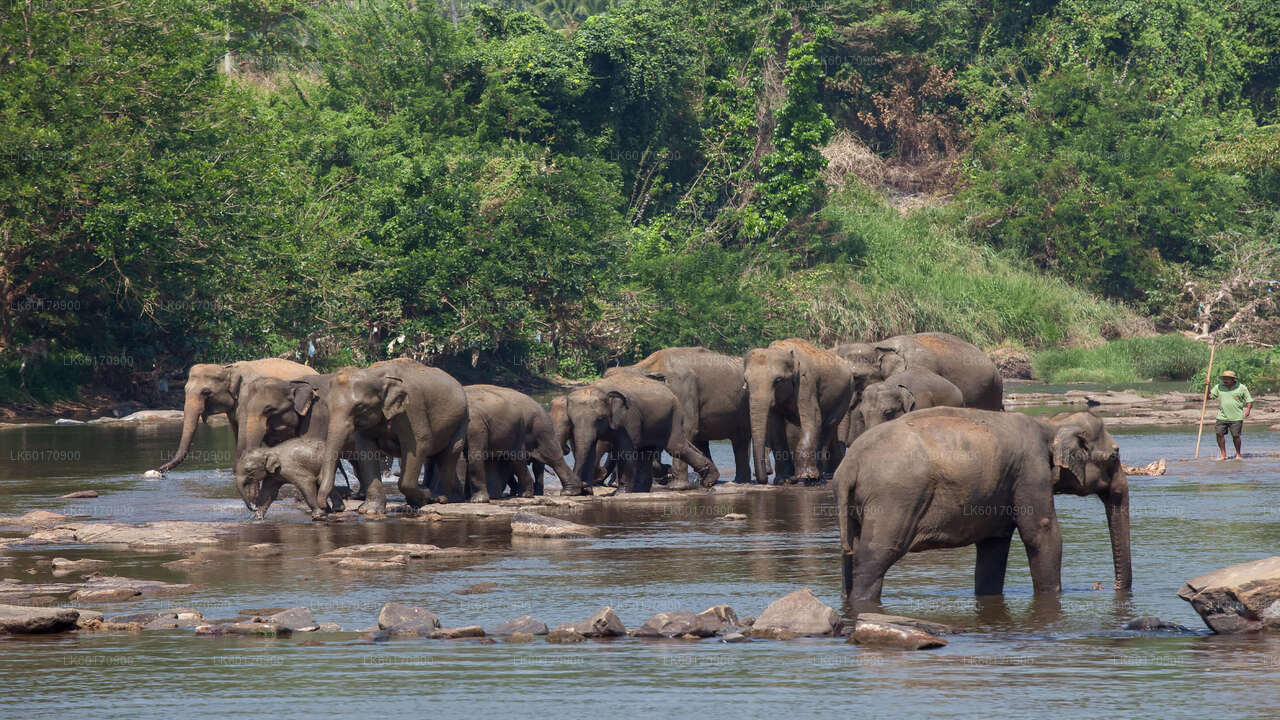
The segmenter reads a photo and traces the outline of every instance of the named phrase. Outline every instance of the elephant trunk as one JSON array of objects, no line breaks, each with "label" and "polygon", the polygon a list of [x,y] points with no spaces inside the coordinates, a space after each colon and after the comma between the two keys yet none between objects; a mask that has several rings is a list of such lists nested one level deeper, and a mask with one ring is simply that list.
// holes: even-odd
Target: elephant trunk
[{"label": "elephant trunk", "polygon": [[251,487],[255,484],[250,474],[243,472],[236,472],[235,483],[240,495],[246,506],[251,512],[257,511],[251,496]]},{"label": "elephant trunk", "polygon": [[202,396],[197,394],[188,394],[185,399],[182,432],[179,446],[174,456],[167,462],[158,468],[160,472],[167,472],[182,462],[189,451],[196,429],[197,424],[203,413],[205,405]]},{"label": "elephant trunk", "polygon": [[582,488],[589,488],[594,484],[597,461],[597,434],[593,428],[578,424],[574,429],[573,435],[574,453],[575,460],[574,473]]},{"label": "elephant trunk", "polygon": [[350,419],[347,413],[339,412],[331,413],[325,444],[324,460],[318,480],[317,498],[327,499],[333,490],[340,454],[355,431],[354,421]]},{"label": "elephant trunk", "polygon": [[1106,510],[1113,556],[1115,579],[1115,588],[1119,590],[1130,590],[1132,586],[1132,578],[1130,530],[1129,495],[1127,476],[1118,465],[1108,491],[1101,495]]},{"label": "elephant trunk", "polygon": [[[750,422],[752,437],[752,447],[754,466],[754,472],[757,483],[766,484],[768,480],[766,457],[766,445],[768,441],[766,433],[772,403],[768,397],[764,397],[762,393],[751,393],[750,400]],[[782,450],[781,447],[774,450]]]},{"label": "elephant trunk", "polygon": [[243,418],[239,424],[237,440],[236,457],[239,458],[245,451],[264,446],[267,429],[265,417],[258,415],[253,417]]}]

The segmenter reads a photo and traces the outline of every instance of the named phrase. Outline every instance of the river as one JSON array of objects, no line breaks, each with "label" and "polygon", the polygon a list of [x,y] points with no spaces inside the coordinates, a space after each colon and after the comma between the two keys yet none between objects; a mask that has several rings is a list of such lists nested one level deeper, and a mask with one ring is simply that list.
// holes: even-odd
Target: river
[{"label": "river", "polygon": [[[863,718],[933,715],[980,718],[1038,713],[1056,717],[1149,717],[1260,716],[1280,712],[1280,636],[1213,636],[1176,592],[1186,579],[1223,566],[1275,554],[1280,546],[1280,433],[1249,427],[1243,462],[1190,461],[1195,432],[1182,428],[1113,428],[1127,464],[1169,459],[1166,476],[1132,478],[1133,593],[1091,589],[1097,581],[1109,588],[1112,574],[1105,519],[1097,498],[1058,497],[1064,539],[1063,594],[1056,600],[1033,599],[1023,548],[1014,540],[1004,599],[979,601],[972,596],[973,548],[908,555],[886,576],[883,610],[952,624],[962,629],[945,648],[917,653],[862,649],[834,639],[726,643],[626,639],[570,645],[411,640],[371,643],[352,632],[276,639],[196,638],[190,630],[0,638],[0,718],[115,718],[224,717],[241,711],[278,719],[344,713],[582,718],[691,716],[709,720],[828,715]],[[46,562],[52,556],[107,558],[119,575],[201,584],[196,594],[103,607],[109,614],[183,605],[197,607],[209,618],[230,617],[242,608],[309,606],[318,618],[354,630],[374,624],[380,605],[391,599],[434,609],[446,625],[492,625],[528,613],[554,627],[611,605],[630,628],[661,611],[729,604],[741,615],[757,615],[773,600],[802,586],[839,608],[838,535],[830,490],[797,488],[725,498],[692,497],[671,505],[595,507],[576,520],[603,528],[602,536],[587,540],[514,543],[504,524],[476,520],[313,523],[283,500],[262,523],[248,523],[225,543],[283,542],[283,556],[245,559],[183,573],[161,567],[181,553],[139,553],[96,548],[10,549],[0,578],[52,582]],[[189,462],[163,480],[144,480],[137,473],[162,462],[177,444],[177,425],[31,427],[0,431],[0,516],[40,509],[126,521],[170,519],[244,521],[248,514],[229,483],[230,433],[223,427],[202,427]],[[315,563],[314,554],[338,545],[385,541],[503,549],[489,561],[457,568],[352,574]],[[1195,633],[1125,631],[1127,621],[1146,614],[1186,625]],[[734,464],[727,444],[717,443],[712,455],[729,478]],[[482,582],[498,583],[498,592],[458,596],[453,590]],[[57,496],[81,488],[99,490],[96,500],[59,500]],[[717,521],[727,511],[748,514],[745,522]],[[1210,435],[1201,456],[1216,454]]]}]

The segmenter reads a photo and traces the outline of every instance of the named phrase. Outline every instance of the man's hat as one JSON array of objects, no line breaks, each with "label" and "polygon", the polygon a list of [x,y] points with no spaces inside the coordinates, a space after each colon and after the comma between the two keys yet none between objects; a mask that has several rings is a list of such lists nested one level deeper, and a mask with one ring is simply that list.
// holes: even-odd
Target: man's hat
[{"label": "man's hat", "polygon": [[1229,370],[1225,370],[1227,371],[1223,371],[1221,376],[1224,378],[1229,378],[1236,379],[1236,372]]}]

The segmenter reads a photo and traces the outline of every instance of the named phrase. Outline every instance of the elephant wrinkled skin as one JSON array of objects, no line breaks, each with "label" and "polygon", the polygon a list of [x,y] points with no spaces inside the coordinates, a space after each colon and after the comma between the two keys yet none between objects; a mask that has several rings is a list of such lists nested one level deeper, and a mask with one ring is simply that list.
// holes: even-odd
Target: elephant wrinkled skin
[{"label": "elephant wrinkled skin", "polygon": [[225,413],[239,446],[239,434],[236,413],[240,392],[244,384],[257,377],[268,377],[290,379],[319,374],[314,369],[289,360],[270,358],[260,360],[236,362],[224,365],[210,364],[195,364],[189,370],[185,390],[183,425],[179,447],[171,459],[157,469],[161,472],[167,472],[181,463],[189,451],[198,421],[218,413]]},{"label": "elephant wrinkled skin", "polygon": [[684,461],[697,472],[704,487],[714,485],[720,474],[709,458],[701,453],[689,442],[683,426],[683,417],[677,397],[664,383],[632,373],[618,373],[571,392],[566,398],[566,411],[573,428],[575,456],[574,483],[565,485],[565,494],[578,494],[587,491],[595,479],[597,440],[606,439],[617,461],[619,492],[648,491],[652,480],[652,463],[656,454],[664,450]]},{"label": "elephant wrinkled skin", "polygon": [[[325,498],[331,490],[340,453],[355,433],[399,457],[401,472],[399,487],[410,507],[417,508],[432,500],[432,491],[419,488],[419,479],[427,466],[438,484],[437,493],[444,499],[458,499],[457,468],[464,444],[468,417],[466,396],[461,384],[442,370],[403,358],[375,363],[367,368],[345,368],[331,378],[328,400],[330,417],[319,495]],[[366,503],[370,512],[384,512],[386,500],[379,481],[369,487]],[[480,502],[487,501],[487,493],[480,487],[471,499]]]},{"label": "elephant wrinkled skin", "polygon": [[[796,478],[802,480],[820,479],[819,451],[834,445],[838,427],[847,414],[855,391],[855,378],[850,366],[833,352],[821,349],[803,340],[790,339],[775,342],[766,348],[750,350],[746,355],[744,374],[748,391],[756,481],[767,483],[765,447],[773,448],[778,479],[785,478],[794,463]],[[799,428],[792,441],[787,438],[787,425]]]},{"label": "elephant wrinkled skin", "polygon": [[[664,382],[679,399],[686,436],[703,455],[710,456],[709,441],[730,439],[733,448],[737,482],[747,482],[750,477],[751,432],[749,406],[742,359],[713,352],[703,347],[673,347],[654,352],[635,365],[612,368],[606,371],[605,378],[621,372],[630,372]],[[688,487],[687,464],[676,457],[671,466],[672,482],[671,489],[682,489]]]},{"label": "elephant wrinkled skin", "polygon": [[[558,442],[551,415],[532,398],[518,391],[493,385],[471,385],[465,387],[469,415],[466,446],[459,475],[468,479],[473,489],[484,488],[490,499],[499,499],[513,474],[519,480],[515,495],[530,497],[541,493],[543,466],[550,466],[564,486],[573,482],[573,476],[564,459],[562,445]],[[528,467],[533,462],[533,473]]]},{"label": "elephant wrinkled skin", "polygon": [[854,442],[834,478],[842,547],[843,593],[847,601],[879,601],[885,572],[907,552],[976,545],[975,592],[979,595],[1002,594],[1011,538],[1016,529],[1026,549],[1036,593],[1061,592],[1062,537],[1054,509],[1053,494],[1097,495],[1103,502],[1110,530],[1116,589],[1128,590],[1132,583],[1128,486],[1116,443],[1096,416],[1086,412],[1064,413],[1047,420],[1021,414],[943,407],[914,412],[869,430]]}]

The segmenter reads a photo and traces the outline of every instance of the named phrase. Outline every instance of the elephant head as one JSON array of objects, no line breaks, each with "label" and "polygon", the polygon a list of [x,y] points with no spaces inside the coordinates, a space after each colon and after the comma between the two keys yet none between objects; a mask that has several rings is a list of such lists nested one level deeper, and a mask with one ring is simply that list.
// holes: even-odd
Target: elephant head
[{"label": "elephant head", "polygon": [[1050,443],[1054,488],[1056,494],[1096,495],[1103,501],[1107,516],[1113,557],[1116,589],[1131,589],[1132,579],[1128,480],[1120,461],[1117,442],[1105,429],[1101,420],[1087,411],[1057,414],[1048,422],[1052,438]]},{"label": "elephant head", "polygon": [[237,401],[244,378],[234,364],[221,365],[215,364],[196,364],[190,368],[185,388],[184,413],[181,440],[174,457],[158,468],[162,472],[166,472],[181,463],[189,451],[198,421],[203,420],[214,414],[233,411],[237,405]]},{"label": "elephant head", "polygon": [[255,503],[258,489],[266,479],[267,475],[279,473],[281,469],[281,463],[276,453],[271,448],[256,447],[240,455],[234,467],[235,484],[247,508],[256,515],[260,512]]},{"label": "elephant head", "polygon": [[[863,432],[883,422],[887,422],[916,409],[916,397],[907,386],[901,384],[880,382],[870,386],[864,391],[855,413],[860,416],[859,426]],[[854,434],[851,439],[858,437]]]},{"label": "elephant head", "polygon": [[867,343],[844,343],[837,346],[833,351],[843,359],[850,367],[853,373],[855,382],[855,394],[873,383],[879,382],[889,375],[881,370],[881,357],[883,353],[874,345]]},{"label": "elephant head", "polygon": [[582,487],[589,487],[595,480],[597,443],[599,439],[611,439],[616,432],[627,428],[627,420],[630,409],[630,399],[622,391],[603,387],[589,386],[571,392],[566,399],[565,416],[572,429],[572,442],[575,453],[574,473]]},{"label": "elephant head", "polygon": [[356,431],[376,431],[387,426],[398,416],[405,412],[408,404],[408,392],[403,378],[395,374],[395,364],[387,363],[380,367],[372,367],[363,369],[347,368],[336,373],[331,379],[327,401],[329,408],[329,419],[325,445],[325,460],[320,476],[319,497],[327,497],[332,490],[340,453]]},{"label": "elephant head", "polygon": [[238,427],[237,456],[248,450],[265,444],[269,436],[273,436],[278,440],[301,435],[319,399],[319,389],[313,384],[304,380],[288,381],[274,378],[258,377],[243,385],[237,409]]},{"label": "elephant head", "polygon": [[767,482],[765,454],[770,418],[774,414],[798,422],[795,409],[800,378],[800,366],[793,348],[770,348],[749,350],[744,359],[744,376],[749,399],[750,424],[753,440],[753,452],[756,480],[761,483]]}]

